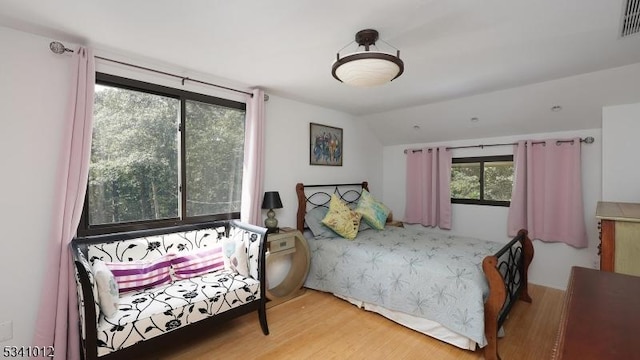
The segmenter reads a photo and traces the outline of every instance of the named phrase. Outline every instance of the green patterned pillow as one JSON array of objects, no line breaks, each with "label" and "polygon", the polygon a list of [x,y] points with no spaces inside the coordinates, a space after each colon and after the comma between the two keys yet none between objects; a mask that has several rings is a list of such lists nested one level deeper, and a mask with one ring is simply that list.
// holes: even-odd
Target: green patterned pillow
[{"label": "green patterned pillow", "polygon": [[353,211],[336,195],[332,194],[329,205],[329,210],[324,218],[321,222],[338,234],[346,239],[353,240],[357,235],[360,223],[361,215]]},{"label": "green patterned pillow", "polygon": [[389,208],[381,202],[377,201],[370,193],[363,189],[361,195],[358,205],[355,211],[361,215],[365,222],[375,229],[379,230],[383,230],[388,216],[390,212]]}]

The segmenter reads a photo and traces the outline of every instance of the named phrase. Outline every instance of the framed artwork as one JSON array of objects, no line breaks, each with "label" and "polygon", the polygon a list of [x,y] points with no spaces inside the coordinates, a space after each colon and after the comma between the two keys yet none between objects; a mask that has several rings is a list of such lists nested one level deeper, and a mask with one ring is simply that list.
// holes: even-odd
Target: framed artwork
[{"label": "framed artwork", "polygon": [[343,129],[314,123],[310,123],[310,165],[342,166],[343,160]]}]

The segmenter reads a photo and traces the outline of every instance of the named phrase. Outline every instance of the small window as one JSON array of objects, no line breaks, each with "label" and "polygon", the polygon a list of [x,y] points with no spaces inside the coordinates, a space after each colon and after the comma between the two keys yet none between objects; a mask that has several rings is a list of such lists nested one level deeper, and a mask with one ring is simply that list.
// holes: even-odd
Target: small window
[{"label": "small window", "polygon": [[510,206],[514,170],[512,154],[503,156],[454,158],[452,162],[451,179],[451,199],[452,203],[485,205],[504,206]]}]

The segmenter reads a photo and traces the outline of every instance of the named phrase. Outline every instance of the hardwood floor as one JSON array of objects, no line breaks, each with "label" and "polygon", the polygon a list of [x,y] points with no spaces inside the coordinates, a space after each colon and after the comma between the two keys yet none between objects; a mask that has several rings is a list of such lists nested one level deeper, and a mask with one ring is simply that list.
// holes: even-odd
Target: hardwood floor
[{"label": "hardwood floor", "polygon": [[[261,331],[256,313],[246,315],[226,323],[224,329],[213,330],[155,358],[165,360],[232,359],[416,359],[420,358],[444,360],[451,359],[483,359],[482,350],[466,351],[444,343],[401,326],[379,315],[358,308],[329,294],[308,290],[304,295],[268,309],[270,335],[264,336]],[[530,293],[533,300],[532,304],[519,301],[513,308],[510,317],[505,323],[506,337],[499,340],[500,357],[504,360],[542,360],[551,358],[563,300],[563,291],[534,285],[530,285]]]}]

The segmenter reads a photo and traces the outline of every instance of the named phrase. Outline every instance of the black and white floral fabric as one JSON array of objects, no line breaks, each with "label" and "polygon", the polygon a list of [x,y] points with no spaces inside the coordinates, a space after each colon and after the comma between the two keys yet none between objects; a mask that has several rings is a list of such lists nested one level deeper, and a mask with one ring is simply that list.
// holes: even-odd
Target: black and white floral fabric
[{"label": "black and white floral fabric", "polygon": [[[242,252],[232,251],[228,253],[228,263],[245,264],[246,270],[228,266],[223,270],[187,279],[175,279],[172,283],[138,291],[120,294],[118,309],[114,315],[109,317],[100,312],[96,282],[94,276],[89,273],[95,301],[96,313],[100,314],[97,325],[98,347],[98,357],[126,347],[248,303],[260,299],[260,286],[258,266],[261,238],[258,234],[232,226],[227,238],[224,227],[192,231],[87,245],[86,257],[82,256],[79,260],[89,269],[94,261],[99,259],[106,262],[122,262],[157,259],[169,253],[181,254],[191,251],[208,248],[220,243],[227,247],[231,244]],[[78,284],[80,313],[83,339],[86,333],[83,310],[84,301]],[[236,257],[244,257],[240,262]]]},{"label": "black and white floral fabric", "polygon": [[101,314],[98,326],[98,356],[102,356],[110,352],[185,326],[203,319],[250,302],[260,297],[258,280],[243,276],[231,271],[225,270],[189,279],[175,281],[171,284],[134,293],[125,294],[120,297],[119,310],[113,318],[106,318]]}]

